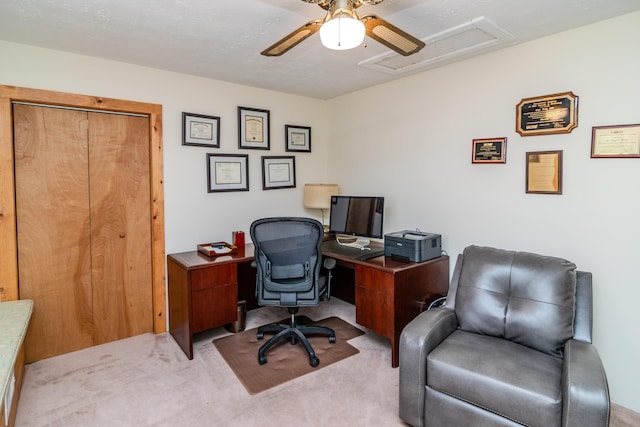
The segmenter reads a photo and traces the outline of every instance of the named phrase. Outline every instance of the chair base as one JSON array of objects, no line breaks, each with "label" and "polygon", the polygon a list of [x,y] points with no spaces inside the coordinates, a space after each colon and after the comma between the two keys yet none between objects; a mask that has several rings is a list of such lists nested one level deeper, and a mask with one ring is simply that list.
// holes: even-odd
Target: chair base
[{"label": "chair base", "polygon": [[317,367],[320,361],[307,338],[307,335],[328,335],[329,343],[335,343],[336,339],[334,330],[327,327],[315,325],[306,325],[298,324],[298,320],[296,314],[299,308],[293,307],[288,309],[291,316],[290,324],[285,324],[273,323],[259,327],[257,333],[257,339],[264,339],[264,333],[277,333],[261,346],[258,353],[258,361],[260,365],[267,363],[266,352],[273,346],[283,340],[289,340],[293,346],[298,342],[302,343],[308,353],[310,366]]}]

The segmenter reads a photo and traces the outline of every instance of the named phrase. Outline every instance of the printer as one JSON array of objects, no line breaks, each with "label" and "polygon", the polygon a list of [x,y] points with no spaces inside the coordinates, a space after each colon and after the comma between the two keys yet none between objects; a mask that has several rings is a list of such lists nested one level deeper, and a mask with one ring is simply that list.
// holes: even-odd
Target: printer
[{"label": "printer", "polygon": [[384,235],[384,244],[385,256],[389,256],[403,259],[414,262],[421,262],[436,258],[441,256],[441,235],[437,234],[408,230],[404,230]]}]

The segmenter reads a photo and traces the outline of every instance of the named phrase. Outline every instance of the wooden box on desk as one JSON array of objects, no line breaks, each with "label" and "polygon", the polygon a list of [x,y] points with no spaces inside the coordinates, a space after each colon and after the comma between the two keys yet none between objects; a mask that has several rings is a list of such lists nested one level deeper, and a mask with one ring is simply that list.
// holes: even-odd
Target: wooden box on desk
[{"label": "wooden box on desk", "polygon": [[[229,255],[237,253],[237,247],[228,243],[224,242],[214,242],[212,243],[203,243],[198,245],[197,248],[199,252],[210,257],[214,257],[218,256]],[[229,250],[225,252],[216,252],[216,247],[222,246]]]}]

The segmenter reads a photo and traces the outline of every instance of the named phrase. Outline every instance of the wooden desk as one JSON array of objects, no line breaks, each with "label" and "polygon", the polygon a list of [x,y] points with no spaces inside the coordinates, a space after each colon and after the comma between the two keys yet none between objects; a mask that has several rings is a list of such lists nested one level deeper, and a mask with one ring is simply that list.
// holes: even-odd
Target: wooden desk
[{"label": "wooden desk", "polygon": [[404,327],[427,307],[430,302],[447,294],[449,278],[449,257],[445,256],[419,263],[409,262],[390,257],[382,256],[366,260],[358,260],[327,251],[322,255],[337,259],[340,263],[354,269],[356,322],[389,339],[392,347],[392,367],[397,367],[399,363],[399,345],[400,335]]},{"label": "wooden desk", "polygon": [[[446,294],[448,290],[449,258],[444,256],[421,263],[414,263],[383,256],[366,260],[358,260],[325,250],[324,256],[337,259],[341,265],[354,269],[356,322],[391,340],[392,354],[392,367],[398,367],[399,340],[402,329],[433,300]],[[194,251],[168,255],[169,330],[189,359],[193,358],[193,334],[236,321],[237,312],[238,290],[238,274],[247,277],[246,268],[253,259],[254,247],[250,243],[235,255],[209,258]],[[255,278],[251,286],[255,287]]]},{"label": "wooden desk", "polygon": [[240,264],[244,264],[247,268],[254,256],[254,248],[252,244],[248,244],[243,248],[239,248],[235,254],[210,258],[196,251],[186,252],[168,255],[167,260],[168,268],[169,328],[172,335],[189,359],[193,359],[193,334],[233,322],[237,319],[238,285],[238,273]]}]

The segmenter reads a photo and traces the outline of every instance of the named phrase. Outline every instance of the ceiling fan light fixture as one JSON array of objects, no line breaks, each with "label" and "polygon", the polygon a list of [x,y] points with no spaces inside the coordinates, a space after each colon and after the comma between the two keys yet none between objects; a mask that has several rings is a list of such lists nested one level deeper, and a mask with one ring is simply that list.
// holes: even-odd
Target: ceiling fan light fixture
[{"label": "ceiling fan light fixture", "polygon": [[371,6],[378,4],[385,0],[302,0],[305,2],[314,4],[327,11],[324,19],[317,19],[306,23],[260,53],[265,56],[280,56],[313,34],[319,31],[322,44],[327,48],[335,50],[345,50],[354,48],[364,43],[365,35],[404,56],[408,56],[420,51],[426,44],[376,15],[367,15],[359,17],[355,10],[364,4]]},{"label": "ceiling fan light fixture", "polygon": [[348,13],[338,13],[338,14],[332,18],[324,22],[319,31],[322,44],[329,49],[338,50],[346,50],[354,48],[362,44],[365,36],[365,26],[357,17],[353,17]]}]

